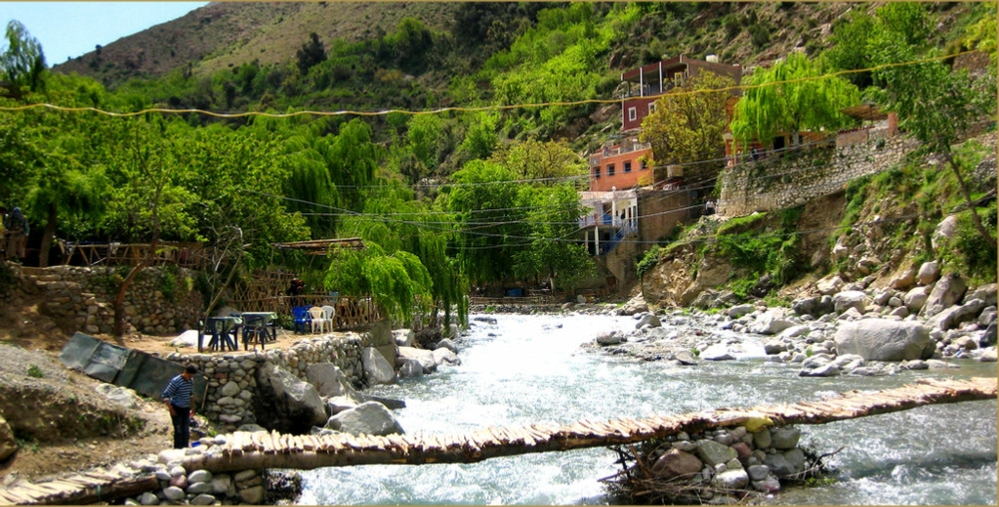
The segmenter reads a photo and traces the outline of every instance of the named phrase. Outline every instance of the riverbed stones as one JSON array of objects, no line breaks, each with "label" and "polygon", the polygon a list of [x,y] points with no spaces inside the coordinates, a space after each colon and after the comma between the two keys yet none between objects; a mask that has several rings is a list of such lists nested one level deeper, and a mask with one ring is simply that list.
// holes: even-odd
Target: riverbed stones
[{"label": "riverbed stones", "polygon": [[715,344],[708,347],[699,353],[699,358],[706,361],[722,361],[735,360],[735,356],[731,354],[727,346],[723,344]]},{"label": "riverbed stones", "polygon": [[172,502],[178,502],[182,500],[186,497],[185,491],[179,487],[175,486],[170,486],[163,489],[163,494],[166,498],[168,500]]},{"label": "riverbed stones", "polygon": [[727,315],[732,319],[738,319],[755,311],[755,306],[748,304],[744,304],[738,305],[732,307],[728,310]]},{"label": "riverbed stones", "polygon": [[898,361],[916,359],[926,359],[932,355],[935,345],[930,341],[928,328],[916,322],[887,320],[889,319],[866,319],[858,322],[848,322],[841,325],[835,335],[836,348],[840,354],[856,354],[869,361]]},{"label": "riverbed stones", "polygon": [[258,485],[239,490],[238,494],[241,501],[246,504],[254,505],[258,505],[263,503],[265,491],[263,487]]},{"label": "riverbed stones", "polygon": [[669,479],[677,477],[692,477],[701,470],[703,463],[695,455],[674,448],[669,450],[660,457],[653,466],[653,472],[664,478]]},{"label": "riverbed stones", "polygon": [[713,466],[721,463],[725,463],[738,457],[737,451],[727,446],[711,440],[701,440],[695,452],[698,458],[707,465]]},{"label": "riverbed stones", "polygon": [[748,331],[752,333],[767,335],[772,335],[777,334],[794,325],[794,323],[786,319],[783,310],[778,308],[765,311],[749,326]]},{"label": "riverbed stones", "polygon": [[926,327],[947,330],[957,327],[962,323],[974,320],[986,306],[984,301],[980,299],[973,299],[960,306],[951,306],[930,317],[926,322]]},{"label": "riverbed stones", "polygon": [[727,490],[738,490],[743,489],[749,484],[749,477],[746,471],[741,469],[727,470],[716,475],[712,480],[712,485],[720,489]]},{"label": "riverbed stones", "polygon": [[770,429],[771,441],[771,447],[781,450],[791,449],[795,447],[800,439],[801,433],[797,428],[791,427],[780,427]]},{"label": "riverbed stones", "polygon": [[622,343],[622,336],[616,331],[606,331],[608,332],[603,332],[597,335],[595,339],[597,344],[601,346],[605,346],[616,345]]},{"label": "riverbed stones", "polygon": [[412,359],[406,359],[399,368],[398,375],[401,378],[413,378],[422,377],[424,374],[424,369],[422,365],[418,360]]},{"label": "riverbed stones", "polygon": [[841,314],[854,307],[861,314],[866,311],[866,307],[865,300],[867,296],[863,291],[844,291],[833,295],[834,311]]},{"label": "riverbed stones", "polygon": [[188,479],[189,483],[193,484],[198,483],[203,483],[210,482],[212,478],[212,472],[205,470],[195,470],[188,475]]},{"label": "riverbed stones", "polygon": [[432,351],[432,356],[435,362],[438,366],[443,365],[460,365],[460,360],[455,352],[447,348],[440,348]]},{"label": "riverbed stones", "polygon": [[662,326],[661,322],[655,314],[651,313],[643,313],[638,316],[638,321],[635,326],[636,329],[640,329],[644,327],[648,327],[657,328]]}]

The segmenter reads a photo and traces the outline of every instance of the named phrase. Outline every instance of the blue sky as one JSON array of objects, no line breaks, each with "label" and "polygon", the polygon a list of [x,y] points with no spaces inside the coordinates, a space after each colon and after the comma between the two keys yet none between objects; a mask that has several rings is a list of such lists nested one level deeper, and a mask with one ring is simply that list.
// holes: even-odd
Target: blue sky
[{"label": "blue sky", "polygon": [[[190,11],[207,4],[207,2],[4,2],[0,3],[0,20],[3,24],[3,34],[10,20],[16,20],[22,23],[30,34],[40,42],[49,66],[65,62],[70,57],[74,58],[94,50],[96,45],[107,45],[121,38],[141,31],[149,27],[178,18]],[[5,49],[7,45],[5,38],[0,41],[0,49]]]}]

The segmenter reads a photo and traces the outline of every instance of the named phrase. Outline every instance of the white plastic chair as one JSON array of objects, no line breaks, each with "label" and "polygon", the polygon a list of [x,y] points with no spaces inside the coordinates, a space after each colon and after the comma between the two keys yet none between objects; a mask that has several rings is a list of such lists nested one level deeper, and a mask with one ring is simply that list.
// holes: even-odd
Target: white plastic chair
[{"label": "white plastic chair", "polygon": [[329,325],[329,330],[332,332],[334,329],[335,307],[326,305],[321,307],[324,313],[323,317]]},{"label": "white plastic chair", "polygon": [[311,329],[313,333],[317,333],[316,332],[317,325],[321,334],[327,321],[324,317],[324,311],[322,308],[313,306],[308,310],[311,320]]}]

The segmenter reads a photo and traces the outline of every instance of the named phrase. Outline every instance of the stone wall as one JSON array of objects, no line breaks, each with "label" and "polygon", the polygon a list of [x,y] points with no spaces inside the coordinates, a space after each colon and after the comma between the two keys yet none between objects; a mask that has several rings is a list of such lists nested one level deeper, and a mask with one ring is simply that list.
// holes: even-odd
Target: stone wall
[{"label": "stone wall", "polygon": [[[117,293],[115,277],[125,278],[127,268],[94,268],[70,266],[59,266],[44,268],[24,268],[8,263],[18,283],[2,297],[3,303],[20,307],[28,297],[40,298],[43,302],[39,306],[40,312],[62,323],[66,331],[80,331],[91,334],[111,332],[114,318],[113,303]],[[193,289],[196,272],[173,266],[149,267],[139,273],[126,293],[124,305],[126,328],[148,334],[168,334],[196,328],[202,306],[201,295]]]},{"label": "stone wall", "polygon": [[720,198],[717,205],[719,214],[726,216],[738,216],[801,205],[811,199],[844,189],[849,180],[888,170],[901,161],[904,154],[918,147],[918,142],[903,136],[888,137],[887,126],[863,131],[867,142],[843,143],[835,148],[817,148],[796,153],[790,152],[782,158],[772,158],[741,164],[727,169],[721,176],[723,185]]},{"label": "stone wall", "polygon": [[165,359],[182,364],[194,364],[208,379],[207,395],[203,406],[195,410],[217,425],[220,432],[231,432],[246,424],[256,424],[257,418],[254,409],[257,392],[257,371],[269,363],[288,371],[305,382],[308,365],[323,363],[331,363],[338,367],[356,387],[363,384],[364,375],[361,354],[363,348],[370,345],[370,334],[347,333],[300,340],[287,350],[277,349],[219,354],[189,354],[172,353]]}]

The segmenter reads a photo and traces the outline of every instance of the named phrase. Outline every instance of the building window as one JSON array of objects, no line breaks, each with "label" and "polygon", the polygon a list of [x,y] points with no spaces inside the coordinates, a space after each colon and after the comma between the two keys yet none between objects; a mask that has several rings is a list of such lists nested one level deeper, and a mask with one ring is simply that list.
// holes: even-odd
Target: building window
[{"label": "building window", "polygon": [[607,174],[609,177],[615,175],[615,168],[614,164],[608,164],[607,167]]},{"label": "building window", "polygon": [[623,167],[624,173],[630,173],[632,169],[632,166],[631,161],[626,161],[623,163]]},{"label": "building window", "polygon": [[635,121],[637,118],[637,111],[636,107],[629,107],[628,110],[628,115],[629,121]]},{"label": "building window", "polygon": [[601,171],[599,166],[595,166],[597,167],[594,167],[594,177],[595,179],[599,179],[601,175]]}]

